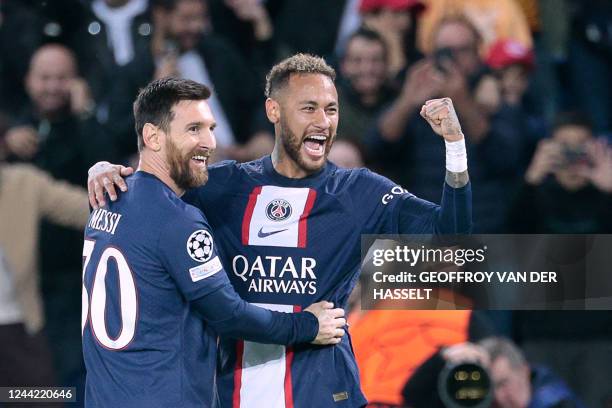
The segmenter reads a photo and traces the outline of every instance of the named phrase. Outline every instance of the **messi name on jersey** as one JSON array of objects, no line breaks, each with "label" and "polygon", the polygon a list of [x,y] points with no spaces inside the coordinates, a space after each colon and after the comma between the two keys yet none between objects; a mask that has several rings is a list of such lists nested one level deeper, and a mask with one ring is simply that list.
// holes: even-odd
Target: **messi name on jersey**
[{"label": "messi name on jersey", "polygon": [[115,213],[100,208],[96,210],[90,215],[90,219],[88,225],[90,228],[104,232],[114,235],[116,229],[122,216],[123,215]]}]

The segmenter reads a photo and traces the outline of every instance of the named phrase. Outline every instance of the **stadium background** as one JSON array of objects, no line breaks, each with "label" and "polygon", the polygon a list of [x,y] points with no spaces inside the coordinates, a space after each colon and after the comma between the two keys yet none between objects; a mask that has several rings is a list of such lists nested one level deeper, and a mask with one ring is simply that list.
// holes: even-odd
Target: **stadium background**
[{"label": "stadium background", "polygon": [[[219,122],[217,159],[250,160],[270,152],[274,134],[263,112],[265,73],[275,62],[298,51],[322,55],[337,68],[341,118],[337,141],[330,158],[342,166],[367,166],[395,180],[419,196],[438,202],[444,173],[443,144],[421,122],[413,109],[439,94],[453,97],[466,134],[474,194],[475,230],[480,233],[610,233],[612,229],[612,159],[609,146],[612,132],[612,6],[609,1],[549,0],[455,0],[201,0],[0,0],[0,157],[3,173],[0,187],[0,346],[21,368],[24,380],[82,387],[84,372],[79,345],[81,233],[47,221],[83,225],[85,192],[76,190],[65,191],[46,175],[84,188],[88,167],[98,160],[134,164],[136,146],[130,107],[138,89],[156,76],[183,75],[210,84],[218,96],[211,103]],[[513,339],[526,353],[531,363],[545,363],[568,382],[590,407],[609,407],[612,399],[612,312],[570,312],[485,312],[494,333]],[[447,319],[412,315],[368,316],[357,311],[353,314],[356,346],[367,393],[388,404],[402,403],[397,388],[439,345],[461,341],[462,335],[434,339],[421,334]],[[366,341],[388,318],[404,339],[419,337],[418,344],[402,341],[391,347],[393,359],[418,348],[421,355],[398,365],[406,372],[368,372],[383,352]],[[41,170],[14,181],[6,170],[27,162]],[[20,377],[0,361],[0,386]]]}]

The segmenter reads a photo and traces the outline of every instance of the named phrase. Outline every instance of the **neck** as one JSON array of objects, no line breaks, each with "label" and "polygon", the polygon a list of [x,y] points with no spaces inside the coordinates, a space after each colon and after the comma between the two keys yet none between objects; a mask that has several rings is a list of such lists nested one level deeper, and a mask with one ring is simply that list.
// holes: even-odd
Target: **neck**
[{"label": "neck", "polygon": [[158,153],[146,149],[141,152],[138,169],[139,171],[143,171],[152,174],[158,178],[175,192],[178,196],[182,196],[185,191],[178,186],[170,176],[170,170],[166,161],[162,159]]},{"label": "neck", "polygon": [[273,166],[276,172],[288,178],[299,179],[309,176],[312,172],[308,172],[299,166],[294,160],[290,158],[281,146],[277,143],[274,147],[271,157]]}]

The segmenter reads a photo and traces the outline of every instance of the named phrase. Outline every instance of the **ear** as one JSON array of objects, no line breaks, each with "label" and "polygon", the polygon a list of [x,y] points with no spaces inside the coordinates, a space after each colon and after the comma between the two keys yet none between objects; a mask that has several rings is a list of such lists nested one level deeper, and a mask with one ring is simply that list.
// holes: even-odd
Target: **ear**
[{"label": "ear", "polygon": [[144,145],[150,149],[157,152],[161,149],[161,130],[156,126],[150,123],[146,123],[143,128],[143,137]]},{"label": "ear", "polygon": [[270,98],[267,98],[265,104],[266,114],[269,121],[274,124],[278,123],[280,120],[280,107],[279,103],[275,100]]}]

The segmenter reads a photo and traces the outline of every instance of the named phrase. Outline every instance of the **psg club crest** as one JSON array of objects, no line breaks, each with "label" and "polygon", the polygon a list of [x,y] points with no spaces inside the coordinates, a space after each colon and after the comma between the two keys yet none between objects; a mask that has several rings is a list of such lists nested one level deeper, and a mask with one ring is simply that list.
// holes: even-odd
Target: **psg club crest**
[{"label": "psg club crest", "polygon": [[291,216],[292,210],[290,203],[283,199],[275,199],[266,206],[266,215],[270,220],[275,221],[283,221],[287,219]]},{"label": "psg club crest", "polygon": [[211,235],[208,231],[204,230],[197,230],[191,234],[187,241],[187,252],[191,258],[198,262],[205,262],[209,260],[212,256],[213,252],[213,239]]}]

